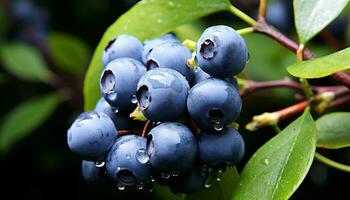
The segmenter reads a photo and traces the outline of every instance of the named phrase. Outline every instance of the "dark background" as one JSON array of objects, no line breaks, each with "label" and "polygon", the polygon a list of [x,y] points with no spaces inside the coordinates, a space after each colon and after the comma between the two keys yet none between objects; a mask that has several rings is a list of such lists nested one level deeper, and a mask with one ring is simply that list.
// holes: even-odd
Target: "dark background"
[{"label": "dark background", "polygon": [[[77,92],[73,101],[67,101],[61,104],[51,117],[31,134],[14,145],[9,152],[0,156],[0,182],[2,199],[26,198],[45,199],[51,198],[108,199],[114,198],[123,199],[151,199],[151,195],[132,193],[118,197],[116,186],[89,186],[83,182],[80,169],[80,159],[69,151],[66,142],[66,132],[74,117],[82,111],[83,98],[81,92],[81,86],[84,73],[77,77],[68,77]],[[3,0],[0,5],[1,19],[4,23],[0,24],[7,28],[1,28],[0,43],[19,41],[28,43],[38,47],[38,41],[45,44],[45,37],[53,31],[65,32],[80,38],[88,44],[91,56],[95,48],[107,27],[115,21],[118,17],[129,9],[136,1],[122,0],[118,1],[106,0],[101,1],[87,0],[43,0],[31,1],[34,5],[40,8],[43,13],[40,28],[30,28],[34,23],[24,23],[14,17],[12,7],[17,1]],[[291,199],[307,199],[311,198],[320,199],[349,199],[349,174],[328,167],[316,161],[312,166],[311,170],[297,192],[293,195]],[[9,74],[6,82],[0,84],[1,98],[0,114],[3,119],[6,113],[21,101],[33,96],[53,90],[52,87],[37,83],[30,83],[20,80]],[[259,93],[254,96],[244,100],[244,108],[239,121],[242,127],[255,114],[259,114],[263,112],[276,110],[290,104],[290,101],[286,101],[288,93],[283,93],[277,97]],[[242,134],[246,142],[247,152],[243,162],[238,167],[239,171],[253,152],[275,134],[272,128],[264,128],[256,133],[248,132],[241,128]],[[347,147],[341,150],[321,152],[335,160],[345,163],[350,163],[350,152]],[[208,16],[200,22],[204,24],[215,24],[218,20],[227,23],[231,20],[234,24],[237,19],[225,13]],[[242,9],[253,13],[256,8],[256,1],[244,1],[237,4]],[[321,46],[326,52],[330,49],[321,36],[312,41],[315,46]],[[246,75],[262,81],[268,77],[254,73],[254,68],[250,66]],[[262,51],[263,47],[248,42],[248,46],[255,52]],[[286,32],[295,39],[294,30],[289,20]],[[347,46],[346,40],[339,39],[342,46]],[[5,70],[1,67],[0,72],[6,74]],[[334,32],[341,34],[343,30],[338,30]],[[340,27],[348,27],[345,23]],[[26,123],[26,121],[20,121],[17,123]],[[342,109],[349,110],[349,106]],[[257,57],[262,55],[256,53]],[[255,55],[251,55],[253,60]]]}]

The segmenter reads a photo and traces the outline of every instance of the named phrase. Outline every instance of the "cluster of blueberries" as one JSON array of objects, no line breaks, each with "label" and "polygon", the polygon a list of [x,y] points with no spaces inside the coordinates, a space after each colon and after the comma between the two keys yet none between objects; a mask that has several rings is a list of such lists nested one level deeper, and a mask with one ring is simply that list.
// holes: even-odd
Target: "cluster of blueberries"
[{"label": "cluster of blueberries", "polygon": [[[67,139],[70,149],[85,159],[82,163],[82,171],[84,179],[88,182],[93,183],[100,182],[108,178],[117,184],[119,190],[129,190],[152,191],[153,182],[168,185],[173,193],[190,193],[197,192],[206,187],[210,187],[211,180],[220,181],[220,174],[228,167],[235,165],[242,159],[244,152],[244,142],[238,131],[230,126],[240,113],[242,104],[234,76],[242,71],[248,59],[248,51],[244,40],[235,30],[227,26],[220,25],[207,28],[202,34],[196,45],[193,53],[172,34],[168,34],[142,43],[134,37],[129,35],[122,35],[109,42],[104,51],[102,60],[104,67],[100,80],[100,88],[103,97],[97,103],[94,111],[82,113],[75,121],[68,131]],[[119,134],[125,130],[131,130],[140,122],[131,121],[129,114],[136,109],[148,119],[142,135],[132,130],[127,134]],[[194,59],[197,67],[191,66]]]}]

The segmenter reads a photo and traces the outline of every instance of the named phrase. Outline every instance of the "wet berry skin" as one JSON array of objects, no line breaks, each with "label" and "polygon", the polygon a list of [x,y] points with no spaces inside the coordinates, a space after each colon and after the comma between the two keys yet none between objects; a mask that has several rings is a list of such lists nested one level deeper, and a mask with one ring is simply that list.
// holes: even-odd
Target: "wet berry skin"
[{"label": "wet berry skin", "polygon": [[147,138],[147,152],[150,156],[150,163],[152,167],[161,173],[170,175],[177,176],[188,169],[193,165],[195,158],[197,154],[197,143],[196,139],[191,131],[184,125],[180,123],[176,122],[165,122],[157,126],[150,131]]},{"label": "wet berry skin", "polygon": [[195,165],[185,172],[178,177],[173,177],[169,184],[169,187],[172,193],[179,194],[177,193],[188,194],[195,193],[200,191],[205,188],[204,187],[206,179],[208,175],[208,173],[202,170],[200,166]]},{"label": "wet berry skin", "polygon": [[120,112],[116,112],[116,110],[112,107],[110,105],[106,100],[102,97],[97,103],[94,110],[96,112],[100,112],[104,113],[111,118],[115,125],[120,130],[126,130],[130,128],[131,126],[132,121],[127,114],[124,114]]},{"label": "wet berry skin", "polygon": [[170,33],[163,35],[159,37],[144,41],[144,62],[146,65],[147,61],[147,58],[151,51],[155,48],[165,43],[181,43],[177,37],[173,34]]},{"label": "wet berry skin", "polygon": [[103,167],[100,168],[95,166],[97,165],[94,163],[96,162],[83,160],[81,164],[82,175],[86,183],[91,184],[97,184],[102,182],[106,180],[107,178],[105,174],[105,168]]},{"label": "wet berry skin", "polygon": [[121,35],[116,38],[110,41],[105,48],[103,52],[102,61],[104,66],[105,66],[112,61],[118,58],[122,58],[126,57],[128,58],[132,58],[141,62],[143,61],[143,46],[141,42],[135,37],[130,35]]},{"label": "wet berry skin", "polygon": [[206,29],[201,36],[196,45],[196,61],[203,71],[214,77],[222,78],[229,77],[236,75],[242,71],[248,59],[248,52],[246,44],[243,38],[232,28],[227,26],[221,25],[216,25],[218,26],[213,26]]},{"label": "wet berry skin", "polygon": [[176,42],[172,42],[174,43],[166,43],[154,48],[150,53],[148,56],[146,65],[147,69],[153,69],[158,67],[161,68],[169,68],[175,70],[179,72],[184,76],[186,77],[187,81],[191,81],[193,77],[194,73],[194,71],[192,67],[188,67],[187,62],[188,59],[191,59],[192,55],[191,51],[186,48],[183,44]]},{"label": "wet berry skin", "polygon": [[90,160],[97,161],[102,160],[112,145],[117,136],[116,132],[117,130],[113,122],[107,115],[103,113],[91,112],[84,112],[77,118],[69,129],[67,135],[68,144],[70,149],[75,153],[81,156],[86,160]]},{"label": "wet berry skin", "polygon": [[134,135],[127,135],[117,139],[114,144],[110,151],[106,160],[106,169],[108,174],[112,179],[115,182],[119,185],[126,186],[124,187],[134,188],[141,184],[145,185],[151,181],[151,169],[149,163],[148,165],[149,158],[146,152],[146,138],[140,136]]},{"label": "wet berry skin", "polygon": [[138,83],[136,95],[137,96],[138,104],[142,112],[149,120],[154,121],[174,121],[178,119],[185,113],[186,109],[186,100],[188,93],[189,85],[185,78],[178,72],[174,70],[166,68],[157,68],[147,72],[140,80]]},{"label": "wet berry skin", "polygon": [[239,133],[235,129],[227,127],[223,129],[223,130],[219,132],[209,131],[202,131],[199,138],[198,142],[198,146],[199,162],[206,165],[214,168],[219,169],[234,165],[240,162],[243,157],[245,149],[245,145],[243,139]]},{"label": "wet berry skin", "polygon": [[193,86],[189,92],[187,100],[187,108],[189,113],[191,117],[198,125],[202,129],[215,129],[220,130],[226,125],[232,123],[238,116],[241,110],[242,104],[238,91],[234,86],[234,85],[222,80],[214,78],[209,78]]},{"label": "wet berry skin", "polygon": [[136,98],[135,96],[138,80],[146,73],[146,69],[143,64],[138,61],[134,59],[128,58],[120,58],[113,61],[106,66],[102,73],[100,80],[100,88],[103,96],[109,104],[120,112],[125,113],[129,113],[135,109],[136,105]]}]

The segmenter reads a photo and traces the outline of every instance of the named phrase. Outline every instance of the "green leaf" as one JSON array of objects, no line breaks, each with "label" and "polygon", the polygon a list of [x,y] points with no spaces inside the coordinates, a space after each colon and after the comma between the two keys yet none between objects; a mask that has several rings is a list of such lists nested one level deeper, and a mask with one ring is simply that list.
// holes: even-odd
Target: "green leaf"
[{"label": "green leaf", "polygon": [[328,114],[327,114],[316,120],[316,125],[318,130],[317,139],[317,146],[324,148],[331,149],[336,149],[350,146],[350,112],[336,112]]},{"label": "green leaf", "polygon": [[306,175],[312,163],[316,147],[316,126],[308,109],[297,119],[288,126],[280,133],[274,137],[260,148],[250,159],[242,171],[240,180],[233,195],[233,200],[237,200],[246,199],[253,200],[257,199],[261,200],[288,199],[302,182]]},{"label": "green leaf", "polygon": [[173,31],[179,39],[181,41],[183,41],[187,39],[195,41],[197,41],[201,35],[205,28],[203,24],[202,25],[199,21],[195,21],[197,22],[194,22],[182,25],[173,30]]},{"label": "green leaf", "polygon": [[288,67],[287,70],[290,74],[296,77],[307,78],[319,78],[327,76],[339,71],[344,71],[342,70],[350,69],[350,47],[345,49],[337,52],[326,56],[311,60],[305,61],[298,63],[295,64]]},{"label": "green leaf", "polygon": [[181,25],[212,13],[227,9],[228,10],[230,4],[228,0],[171,0],[167,1],[161,0],[143,0],[138,3],[127,12],[117,19],[118,20],[110,26],[104,34],[93,55],[84,83],[84,91],[85,109],[88,110],[93,108],[100,96],[99,85],[99,78],[102,71],[102,56],[103,50],[110,40],[121,34],[130,34],[142,40],[156,37],[168,32]]},{"label": "green leaf", "polygon": [[294,0],[294,12],[296,28],[298,35],[299,39],[299,43],[305,44],[312,38],[329,24],[333,20],[338,16],[350,0],[335,0],[337,1],[331,0]]},{"label": "green leaf", "polygon": [[153,196],[158,200],[185,200],[185,195],[176,195],[171,192],[168,186],[161,186],[157,184],[155,184],[154,187],[154,191]]},{"label": "green leaf", "polygon": [[210,188],[206,189],[204,189],[198,193],[192,194],[190,194],[186,196],[186,200],[201,200],[205,199],[216,200],[230,200],[232,196],[233,191],[238,181],[239,177],[239,175],[235,167],[228,169],[222,176],[220,182],[214,182]]},{"label": "green leaf", "polygon": [[48,39],[48,43],[50,51],[55,61],[61,69],[68,73],[75,75],[79,75],[88,63],[88,53],[89,51],[88,46],[85,42],[78,38],[68,34],[55,32],[49,35]]},{"label": "green leaf", "polygon": [[31,81],[42,81],[46,82],[51,80],[52,74],[47,67],[47,66],[39,52],[31,46],[23,43],[13,43],[11,44],[7,44],[3,45],[0,49],[0,56],[3,64],[7,71],[17,77],[24,80]]},{"label": "green leaf", "polygon": [[3,117],[0,126],[0,153],[4,153],[8,152],[13,145],[20,140],[24,138],[34,131],[38,127],[45,122],[46,119],[53,113],[55,109],[62,100],[61,93],[53,93],[48,95],[42,96],[29,100],[18,105],[12,110]]}]

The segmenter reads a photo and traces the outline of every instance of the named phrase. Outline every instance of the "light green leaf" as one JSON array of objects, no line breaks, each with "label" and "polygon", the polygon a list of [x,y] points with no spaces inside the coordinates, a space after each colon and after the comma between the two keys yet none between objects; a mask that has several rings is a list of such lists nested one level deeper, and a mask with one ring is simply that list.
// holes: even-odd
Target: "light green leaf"
[{"label": "light green leaf", "polygon": [[242,171],[240,179],[234,192],[232,200],[253,200],[257,199],[261,200],[288,199],[298,187],[306,175],[312,163],[316,147],[316,126],[308,109],[297,119],[288,126],[280,133],[274,137],[260,148],[250,159]]},{"label": "light green leaf", "polygon": [[6,44],[0,48],[0,55],[3,65],[8,72],[21,79],[31,81],[42,81],[46,82],[50,80],[52,74],[47,67],[47,66],[39,52],[31,46],[23,43],[14,43],[10,44]]},{"label": "light green leaf", "polygon": [[48,43],[51,54],[53,58],[60,68],[66,72],[75,75],[79,75],[82,71],[88,64],[88,54],[89,50],[87,44],[79,38],[63,33],[54,32],[49,35],[48,39]]},{"label": "light green leaf", "polygon": [[290,74],[296,77],[307,78],[319,78],[327,76],[339,71],[350,69],[350,47],[345,49],[337,52],[326,56],[311,60],[305,61],[298,63],[295,64],[288,67],[287,70]]},{"label": "light green leaf", "polygon": [[187,39],[195,41],[197,41],[201,35],[205,28],[204,25],[197,21],[198,22],[194,22],[182,25],[173,30],[173,31],[179,39],[181,41],[183,41]]},{"label": "light green leaf", "polygon": [[350,0],[294,0],[294,12],[296,29],[299,37],[299,43],[305,44],[312,38],[329,24],[333,20],[338,16]]},{"label": "light green leaf", "polygon": [[186,200],[201,200],[205,199],[216,200],[230,200],[232,196],[233,191],[238,181],[239,177],[239,175],[235,167],[228,169],[222,176],[220,182],[214,182],[210,188],[206,189],[204,189],[198,193],[192,194],[190,194],[186,196]]},{"label": "light green leaf", "polygon": [[3,116],[0,125],[0,153],[4,153],[8,152],[13,145],[20,140],[24,138],[34,131],[38,127],[45,122],[46,119],[53,113],[55,109],[62,100],[61,93],[53,93],[48,95],[38,97],[29,100],[18,105],[12,110],[10,112]]},{"label": "light green leaf", "polygon": [[91,60],[84,84],[84,93],[85,109],[87,110],[92,109],[100,97],[99,84],[99,78],[102,71],[102,56],[103,50],[110,40],[121,34],[130,34],[142,40],[156,37],[168,32],[181,25],[209,14],[223,10],[228,9],[230,4],[228,0],[171,0],[167,1],[161,0],[143,0],[138,3],[127,12],[120,17],[115,23],[110,26],[104,34],[94,53],[92,60]]},{"label": "light green leaf", "polygon": [[350,146],[350,112],[337,112],[333,113],[327,114],[316,120],[316,125],[318,130],[317,139],[317,146],[324,148],[331,149],[336,149]]}]

